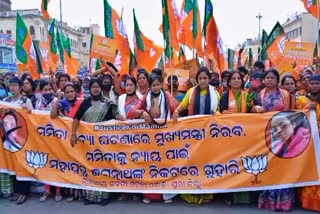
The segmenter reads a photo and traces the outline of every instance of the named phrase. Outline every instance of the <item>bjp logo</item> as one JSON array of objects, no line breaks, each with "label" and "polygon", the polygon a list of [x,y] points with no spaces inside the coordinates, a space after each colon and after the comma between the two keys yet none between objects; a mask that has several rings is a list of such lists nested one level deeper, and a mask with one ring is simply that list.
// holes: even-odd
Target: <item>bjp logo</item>
[{"label": "bjp logo", "polygon": [[251,184],[259,184],[262,182],[258,180],[258,175],[265,172],[267,168],[268,164],[268,155],[259,155],[261,156],[245,157],[241,157],[243,166],[247,173],[252,174],[255,176],[255,180],[251,182],[253,183]]}]

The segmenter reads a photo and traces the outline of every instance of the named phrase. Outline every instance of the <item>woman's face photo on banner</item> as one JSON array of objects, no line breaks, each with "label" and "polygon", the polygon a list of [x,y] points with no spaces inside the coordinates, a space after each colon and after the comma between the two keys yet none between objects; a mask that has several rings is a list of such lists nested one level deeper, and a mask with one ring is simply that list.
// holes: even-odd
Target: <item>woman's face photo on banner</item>
[{"label": "woman's face photo on banner", "polygon": [[0,136],[2,140],[2,145],[5,150],[7,150],[11,152],[17,152],[21,150],[26,143],[27,141],[27,134],[28,136],[26,122],[22,115],[16,111],[11,109],[6,109],[2,111],[1,110],[0,119],[1,124],[0,129]]},{"label": "woman's face photo on banner", "polygon": [[280,112],[273,116],[269,122],[267,127],[266,138],[266,142],[268,147],[273,154],[281,158],[293,158],[298,156],[302,154],[307,148],[309,144],[311,136],[311,132],[309,123],[305,114],[301,112]]}]

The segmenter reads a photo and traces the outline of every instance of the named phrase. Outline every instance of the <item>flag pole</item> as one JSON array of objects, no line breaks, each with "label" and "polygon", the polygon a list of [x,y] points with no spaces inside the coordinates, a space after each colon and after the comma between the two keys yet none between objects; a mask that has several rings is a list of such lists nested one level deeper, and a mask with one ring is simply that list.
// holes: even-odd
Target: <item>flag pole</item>
[{"label": "flag pole", "polygon": [[60,5],[60,28],[61,34],[63,32],[63,28],[62,15],[62,0],[59,1]]}]

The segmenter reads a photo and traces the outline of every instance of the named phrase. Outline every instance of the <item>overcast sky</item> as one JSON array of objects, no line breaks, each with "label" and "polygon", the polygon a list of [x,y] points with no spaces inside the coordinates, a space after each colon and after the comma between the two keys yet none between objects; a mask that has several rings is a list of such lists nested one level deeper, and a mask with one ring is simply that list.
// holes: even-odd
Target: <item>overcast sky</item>
[{"label": "overcast sky", "polygon": [[[260,11],[262,15],[261,26],[269,32],[277,21],[284,23],[288,17],[292,16],[296,12],[304,12],[303,3],[299,0],[211,0],[214,10],[214,14],[220,33],[225,45],[229,47],[234,48],[237,43],[243,43],[246,38],[258,37],[258,20],[256,17]],[[128,35],[132,44],[133,24],[132,10],[134,7],[141,31],[147,36],[161,46],[163,43],[163,38],[158,29],[162,19],[162,13],[161,0],[108,0],[112,7],[120,14],[123,7],[124,8],[123,17]],[[90,24],[99,24],[101,29],[101,33],[104,33],[103,20],[103,0],[62,0],[62,8],[63,20],[72,26],[87,26]],[[40,9],[41,0],[12,0],[12,9],[29,9],[36,8]],[[49,7],[49,12],[51,16],[59,19],[59,0],[51,0]],[[198,0],[201,14],[201,21],[203,24],[204,6],[205,0]],[[183,0],[176,0],[179,11]]]}]

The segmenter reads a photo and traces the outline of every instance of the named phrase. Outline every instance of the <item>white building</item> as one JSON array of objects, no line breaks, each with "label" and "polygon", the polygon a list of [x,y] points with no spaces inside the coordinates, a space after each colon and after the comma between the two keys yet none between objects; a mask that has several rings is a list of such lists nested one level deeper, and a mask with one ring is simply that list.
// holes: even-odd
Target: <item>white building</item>
[{"label": "white building", "polygon": [[11,9],[11,1],[9,0],[0,0],[0,11],[12,10]]},{"label": "white building", "polygon": [[288,18],[287,20],[282,26],[287,34],[288,38],[292,41],[297,42],[306,42],[315,43],[317,40],[319,32],[319,21],[309,13],[305,12],[300,14],[295,14]]},{"label": "white building", "polygon": [[[72,55],[80,61],[81,67],[89,67],[89,55],[90,37],[92,32],[99,34],[100,30],[99,25],[93,25],[89,27],[80,27],[76,29],[71,27],[66,24],[68,23],[62,23],[63,32],[66,36],[70,38],[71,48]],[[50,24],[50,22],[44,19],[41,12],[37,9],[32,9],[28,10],[19,10],[20,15],[22,16],[34,40],[48,42],[48,31]],[[0,32],[12,35],[12,39],[15,40],[16,36],[16,18],[17,10],[12,10],[8,11],[4,11],[0,12]],[[60,30],[61,23],[57,21],[56,25]]]}]

